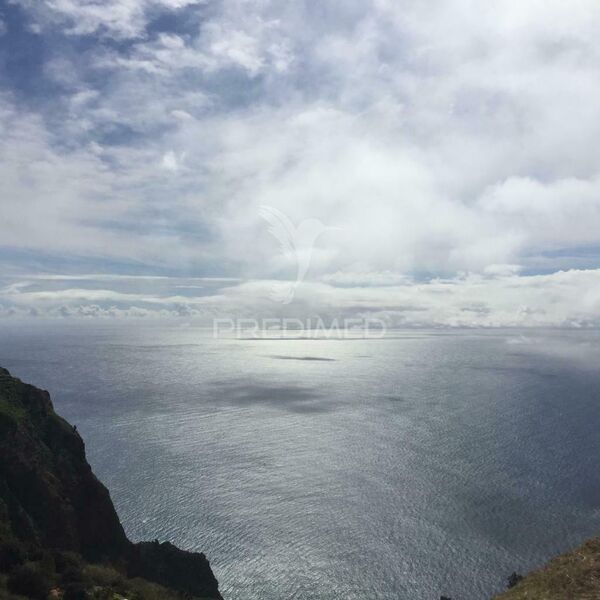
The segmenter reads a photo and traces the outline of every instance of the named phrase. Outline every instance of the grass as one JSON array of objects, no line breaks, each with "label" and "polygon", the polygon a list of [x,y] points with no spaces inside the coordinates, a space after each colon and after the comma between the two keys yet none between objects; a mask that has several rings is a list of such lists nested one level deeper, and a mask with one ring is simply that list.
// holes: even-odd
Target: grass
[{"label": "grass", "polygon": [[[71,580],[74,569],[79,572],[76,578],[84,583],[83,587],[86,591],[88,600],[182,600],[187,599],[192,600],[191,596],[176,593],[161,586],[139,578],[128,578],[118,571],[110,566],[95,564],[87,564],[81,561],[80,557],[73,555],[76,559],[71,567]],[[51,586],[59,589],[64,588],[60,573],[54,573],[52,567],[47,574],[49,565],[45,565],[41,562],[29,562],[25,564],[41,573],[45,573],[50,576]],[[22,600],[24,597],[9,592],[7,588],[8,575],[0,572],[0,600]]]},{"label": "grass", "polygon": [[[182,597],[170,591],[159,585],[138,578],[128,579],[116,570],[108,566],[98,565],[87,565],[84,569],[84,573],[92,582],[96,589],[93,598],[104,599],[108,590],[116,598],[133,598],[142,600],[181,600]],[[109,596],[112,600],[113,596]]]},{"label": "grass", "polygon": [[544,567],[530,574],[516,586],[510,590],[496,597],[495,600],[600,600],[600,538],[587,542],[582,546],[573,551],[560,556],[552,560]]},{"label": "grass", "polygon": [[28,416],[25,409],[17,400],[16,381],[6,375],[0,369],[0,384],[0,431],[2,431],[2,426],[11,428],[15,426]]},{"label": "grass", "polygon": [[26,412],[23,408],[12,402],[9,397],[0,394],[0,432],[15,429],[21,421],[22,422],[26,417]]}]

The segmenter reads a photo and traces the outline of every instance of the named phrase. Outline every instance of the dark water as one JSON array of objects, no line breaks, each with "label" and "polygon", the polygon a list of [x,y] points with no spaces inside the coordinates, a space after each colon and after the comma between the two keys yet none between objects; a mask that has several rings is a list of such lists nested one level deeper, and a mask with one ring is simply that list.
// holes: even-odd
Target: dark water
[{"label": "dark water", "polygon": [[66,325],[24,327],[0,325],[0,364],[24,379],[51,390],[57,409],[76,425],[85,437],[92,467],[109,487],[130,537],[170,539],[186,548],[204,550],[211,560],[227,600],[437,600],[442,593],[460,600],[481,600],[502,589],[509,572],[526,570],[600,532],[600,335],[596,332],[398,332],[383,340],[216,341],[203,331],[181,327]]}]

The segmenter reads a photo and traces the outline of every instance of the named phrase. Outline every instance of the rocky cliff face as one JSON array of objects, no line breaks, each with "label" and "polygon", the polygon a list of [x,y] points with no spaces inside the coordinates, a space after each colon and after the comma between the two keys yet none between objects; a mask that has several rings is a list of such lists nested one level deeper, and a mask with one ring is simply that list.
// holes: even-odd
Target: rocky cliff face
[{"label": "rocky cliff face", "polygon": [[4,369],[0,368],[0,541],[13,540],[31,553],[48,549],[72,552],[86,560],[111,565],[130,577],[141,577],[195,597],[220,599],[217,582],[204,555],[182,551],[168,543],[151,543],[133,544],[127,539],[107,490],[95,476],[85,456],[84,444],[76,429],[55,413],[48,393],[15,379]]}]

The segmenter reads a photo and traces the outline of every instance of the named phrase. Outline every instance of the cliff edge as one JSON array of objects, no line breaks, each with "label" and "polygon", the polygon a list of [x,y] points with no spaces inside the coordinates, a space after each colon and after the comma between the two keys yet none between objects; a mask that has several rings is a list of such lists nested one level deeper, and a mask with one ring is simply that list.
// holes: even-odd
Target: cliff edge
[{"label": "cliff edge", "polygon": [[94,475],[86,459],[84,442],[74,427],[55,413],[48,393],[11,376],[9,372],[0,367],[0,597],[15,598],[118,598],[133,597],[141,599],[189,597],[221,600],[217,581],[204,554],[183,551],[168,543],[148,542],[135,544],[127,539],[107,489]]},{"label": "cliff edge", "polygon": [[508,591],[495,597],[495,600],[600,600],[600,537],[588,541],[576,549],[554,558],[543,567],[534,571],[522,578]]}]

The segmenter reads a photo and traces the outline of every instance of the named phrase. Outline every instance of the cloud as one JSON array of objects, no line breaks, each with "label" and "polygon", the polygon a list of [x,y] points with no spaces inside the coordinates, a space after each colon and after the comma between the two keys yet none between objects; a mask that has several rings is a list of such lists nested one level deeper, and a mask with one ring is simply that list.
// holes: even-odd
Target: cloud
[{"label": "cloud", "polygon": [[491,214],[496,222],[504,223],[504,227],[518,228],[527,233],[529,246],[537,249],[597,244],[598,240],[598,219],[600,215],[600,175],[589,179],[569,178],[547,181],[541,181],[528,177],[512,177],[487,189],[479,199],[480,206],[486,213]]},{"label": "cloud", "polygon": [[[158,318],[183,318],[210,327],[215,318],[250,318],[259,320],[273,318],[322,319],[326,322],[336,319],[378,318],[392,327],[600,327],[600,270],[571,270],[547,275],[523,276],[514,273],[489,277],[475,275],[376,287],[369,285],[339,286],[314,282],[304,283],[298,290],[296,301],[284,309],[268,299],[273,281],[260,280],[240,282],[215,279],[196,280],[196,285],[183,286],[180,279],[161,278],[159,285],[154,281],[132,278],[109,279],[91,275],[78,279],[79,287],[70,287],[71,278],[51,278],[53,289],[44,280],[13,282],[0,291],[0,303],[3,307],[2,316],[15,317],[34,313],[41,317],[68,318],[94,317],[113,318],[137,317]],[[112,281],[114,290],[106,287],[106,281]]]},{"label": "cloud", "polygon": [[[600,260],[600,175],[595,158],[599,127],[600,8],[594,0],[513,2],[505,0],[477,8],[471,0],[453,0],[443,3],[326,0],[315,10],[302,3],[261,1],[123,0],[101,5],[90,0],[12,1],[52,51],[39,56],[39,96],[6,79],[0,101],[1,263],[5,272],[36,284],[5,293],[17,310],[78,311],[77,305],[110,308],[200,315],[220,309],[271,313],[262,291],[279,279],[295,279],[294,262],[283,259],[258,214],[261,204],[280,209],[297,225],[312,217],[339,229],[322,234],[316,244],[305,283],[292,310],[369,311],[384,313],[391,322],[414,324],[555,324],[596,322],[595,280]],[[115,280],[96,289],[28,278],[47,271],[69,275],[87,272],[165,276],[168,283],[145,282],[142,293]],[[236,280],[197,297],[167,288],[181,276],[231,277]]]},{"label": "cloud", "polygon": [[202,4],[202,0],[110,0],[102,2],[91,0],[13,0],[14,3],[20,5],[28,10],[47,26],[60,26],[67,35],[87,35],[96,33],[108,35],[118,38],[135,38],[142,35],[153,13],[162,10],[176,10],[192,5]]}]

